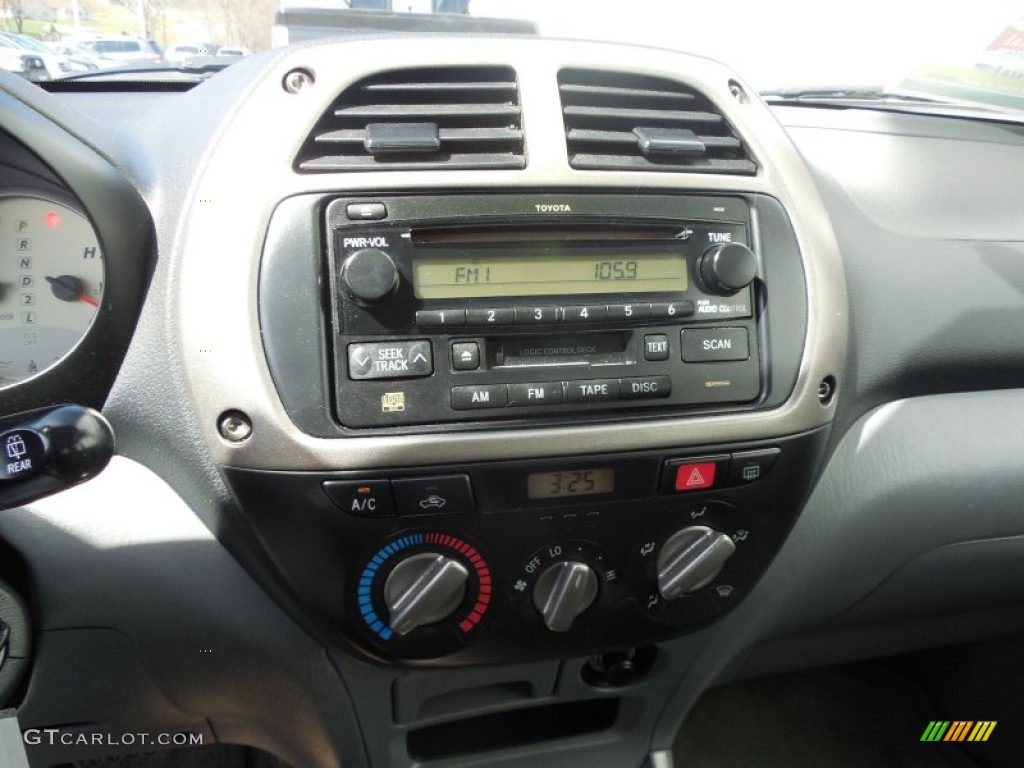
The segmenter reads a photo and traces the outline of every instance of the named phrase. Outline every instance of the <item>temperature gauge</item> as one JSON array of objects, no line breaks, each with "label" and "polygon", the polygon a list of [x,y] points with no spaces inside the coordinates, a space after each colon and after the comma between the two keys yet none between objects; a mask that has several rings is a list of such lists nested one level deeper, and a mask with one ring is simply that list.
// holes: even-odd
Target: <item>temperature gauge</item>
[{"label": "temperature gauge", "polygon": [[88,332],[102,302],[104,282],[104,263],[96,232],[81,213],[62,204],[38,198],[18,196],[0,198],[0,388],[14,385],[52,368],[69,354]]}]

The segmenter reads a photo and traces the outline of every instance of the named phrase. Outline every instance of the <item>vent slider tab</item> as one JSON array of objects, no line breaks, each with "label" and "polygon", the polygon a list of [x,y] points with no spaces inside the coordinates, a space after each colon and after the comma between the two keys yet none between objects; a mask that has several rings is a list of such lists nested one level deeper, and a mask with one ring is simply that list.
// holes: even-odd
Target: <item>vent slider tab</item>
[{"label": "vent slider tab", "polygon": [[672,154],[703,155],[706,151],[706,144],[691,130],[685,129],[638,127],[631,132],[637,137],[639,149],[644,155],[659,154]]},{"label": "vent slider tab", "polygon": [[439,151],[441,144],[438,125],[434,123],[407,123],[403,124],[371,123],[366,126],[363,144],[366,151],[375,156],[393,154],[418,153],[433,153]]}]

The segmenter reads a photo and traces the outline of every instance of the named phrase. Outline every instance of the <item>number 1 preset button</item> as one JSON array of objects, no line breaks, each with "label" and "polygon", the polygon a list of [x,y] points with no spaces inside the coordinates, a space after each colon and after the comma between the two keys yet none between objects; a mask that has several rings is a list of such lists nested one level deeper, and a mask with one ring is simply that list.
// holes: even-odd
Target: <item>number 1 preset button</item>
[{"label": "number 1 preset button", "polygon": [[416,322],[419,327],[438,327],[460,325],[464,325],[466,321],[466,311],[461,309],[442,309],[438,310],[420,310],[416,312]]}]

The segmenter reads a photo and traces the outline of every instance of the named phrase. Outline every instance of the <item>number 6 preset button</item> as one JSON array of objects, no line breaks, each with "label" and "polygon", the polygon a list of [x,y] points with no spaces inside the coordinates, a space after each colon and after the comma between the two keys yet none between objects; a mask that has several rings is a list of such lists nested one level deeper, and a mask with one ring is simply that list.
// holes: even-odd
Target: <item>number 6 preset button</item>
[{"label": "number 6 preset button", "polygon": [[496,325],[511,325],[514,321],[514,310],[510,307],[502,308],[489,308],[467,309],[467,325],[475,326]]}]

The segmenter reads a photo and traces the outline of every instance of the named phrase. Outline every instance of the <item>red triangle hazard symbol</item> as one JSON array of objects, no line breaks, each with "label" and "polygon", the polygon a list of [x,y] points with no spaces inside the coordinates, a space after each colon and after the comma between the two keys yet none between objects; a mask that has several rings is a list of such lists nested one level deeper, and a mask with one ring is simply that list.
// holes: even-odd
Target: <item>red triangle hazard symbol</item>
[{"label": "red triangle hazard symbol", "polygon": [[702,486],[706,484],[703,476],[700,471],[700,467],[694,467],[689,476],[685,484],[687,487],[694,486]]}]

